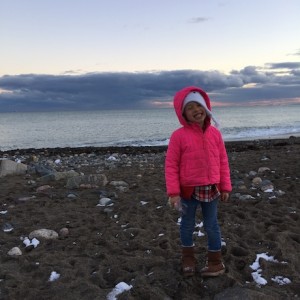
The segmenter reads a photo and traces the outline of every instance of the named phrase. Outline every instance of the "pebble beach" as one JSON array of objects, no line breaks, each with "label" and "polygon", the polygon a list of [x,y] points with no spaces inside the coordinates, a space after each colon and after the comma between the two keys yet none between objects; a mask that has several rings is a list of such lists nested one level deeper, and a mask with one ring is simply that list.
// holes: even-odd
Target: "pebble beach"
[{"label": "pebble beach", "polygon": [[[181,299],[300,299],[300,191],[299,187],[300,169],[300,136],[281,139],[225,142],[229,159],[233,189],[229,203],[219,203],[219,218],[223,242],[222,251],[227,273],[219,277],[203,279],[198,272],[193,278],[183,278],[180,268],[179,212],[168,207],[164,176],[165,146],[147,147],[99,147],[30,149],[20,149],[0,152],[1,163],[0,176],[0,299],[144,299],[158,300]],[[201,211],[198,211],[194,236],[199,270],[205,264],[206,240],[201,219]]]}]

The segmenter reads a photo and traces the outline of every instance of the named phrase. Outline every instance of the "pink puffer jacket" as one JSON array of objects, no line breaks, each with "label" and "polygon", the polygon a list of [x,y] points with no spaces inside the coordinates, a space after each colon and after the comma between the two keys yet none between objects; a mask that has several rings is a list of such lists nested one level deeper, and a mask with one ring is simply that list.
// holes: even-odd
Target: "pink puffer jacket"
[{"label": "pink puffer jacket", "polygon": [[192,91],[196,91],[200,93],[204,99],[209,110],[211,110],[210,100],[207,94],[202,90],[196,87],[187,87],[176,94],[174,98],[174,105],[175,111],[180,122],[183,126],[172,133],[167,152],[165,167],[165,172],[167,191],[168,196],[180,195],[185,198],[189,198],[193,191],[193,187],[213,184],[217,184],[221,192],[229,192],[232,190],[230,178],[229,164],[225,147],[220,131],[216,128],[211,126],[209,117],[206,118],[204,132],[196,123],[188,124],[182,115],[182,107],[185,97]]}]

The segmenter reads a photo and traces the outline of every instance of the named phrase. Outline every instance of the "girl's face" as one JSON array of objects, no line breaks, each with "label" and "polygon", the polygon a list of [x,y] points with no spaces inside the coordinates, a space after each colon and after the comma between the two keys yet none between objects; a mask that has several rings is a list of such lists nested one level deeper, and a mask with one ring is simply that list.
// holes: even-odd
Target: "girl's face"
[{"label": "girl's face", "polygon": [[191,102],[190,102],[185,106],[183,114],[187,121],[192,123],[198,123],[202,128],[204,124],[204,121],[207,115],[206,110],[198,103],[193,101]]}]

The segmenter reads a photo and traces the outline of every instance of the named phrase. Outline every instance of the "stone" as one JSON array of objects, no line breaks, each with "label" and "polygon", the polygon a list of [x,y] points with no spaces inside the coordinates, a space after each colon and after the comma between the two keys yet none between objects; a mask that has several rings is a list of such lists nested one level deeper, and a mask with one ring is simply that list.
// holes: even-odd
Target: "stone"
[{"label": "stone", "polygon": [[260,177],[256,177],[252,179],[252,185],[255,187],[259,187],[261,185],[262,181],[262,179]]},{"label": "stone", "polygon": [[13,225],[9,223],[4,223],[3,227],[2,225],[2,230],[7,233],[12,232],[14,229]]},{"label": "stone", "polygon": [[66,188],[67,188],[71,189],[78,188],[82,185],[85,186],[89,185],[94,186],[106,186],[108,182],[107,177],[103,174],[89,174],[91,175],[76,176],[68,179],[66,186]]},{"label": "stone", "polygon": [[101,198],[99,201],[98,207],[99,206],[106,206],[111,204],[114,202],[109,198]]},{"label": "stone", "polygon": [[258,169],[258,173],[263,173],[271,170],[269,169],[271,168],[265,167],[261,167]]},{"label": "stone", "polygon": [[21,256],[22,254],[22,252],[19,247],[13,247],[13,248],[9,250],[7,254],[10,256]]},{"label": "stone", "polygon": [[58,237],[58,233],[56,231],[48,229],[37,229],[39,230],[35,230],[30,233],[29,236],[30,239],[36,238],[47,239],[57,239]]},{"label": "stone", "polygon": [[249,175],[250,178],[254,178],[257,174],[257,172],[255,171],[251,171],[250,170]]},{"label": "stone", "polygon": [[60,172],[56,172],[53,174],[54,180],[58,181],[59,180],[71,178],[77,176],[81,175],[77,172],[73,170],[69,170],[71,171]]},{"label": "stone", "polygon": [[7,175],[18,175],[25,174],[27,170],[27,165],[26,165],[22,163],[18,163],[11,160],[5,159],[4,160],[0,160],[0,177],[3,177]]},{"label": "stone", "polygon": [[59,232],[59,236],[64,238],[68,236],[69,234],[69,229],[65,227],[63,228],[61,228]]},{"label": "stone", "polygon": [[240,197],[239,195],[239,200],[241,200],[242,201],[255,199],[253,196],[249,195],[241,195]]},{"label": "stone", "polygon": [[48,185],[44,185],[39,187],[35,190],[37,191],[35,192],[42,193],[52,188],[52,187]]}]

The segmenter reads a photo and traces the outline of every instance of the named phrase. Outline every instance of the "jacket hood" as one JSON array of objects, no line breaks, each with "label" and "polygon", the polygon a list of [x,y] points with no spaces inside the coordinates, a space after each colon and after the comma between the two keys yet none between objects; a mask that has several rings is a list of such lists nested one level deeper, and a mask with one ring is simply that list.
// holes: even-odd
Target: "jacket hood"
[{"label": "jacket hood", "polygon": [[[175,111],[180,123],[184,126],[188,126],[189,124],[183,116],[182,113],[183,104],[186,97],[190,92],[198,92],[203,98],[209,111],[211,111],[211,105],[210,100],[208,96],[205,91],[197,87],[193,86],[189,86],[177,92],[174,97],[173,103]],[[207,116],[205,120],[205,126],[209,125],[211,121],[211,117]]]}]

